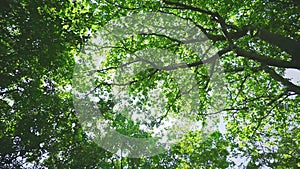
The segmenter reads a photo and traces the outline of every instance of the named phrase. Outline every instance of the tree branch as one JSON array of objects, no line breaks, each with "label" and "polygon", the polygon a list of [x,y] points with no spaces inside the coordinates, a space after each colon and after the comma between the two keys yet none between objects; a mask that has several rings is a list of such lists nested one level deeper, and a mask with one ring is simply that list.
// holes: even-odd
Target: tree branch
[{"label": "tree branch", "polygon": [[281,50],[285,51],[292,56],[292,60],[300,65],[300,57],[298,56],[300,52],[300,42],[283,36],[278,34],[276,34],[264,29],[260,29],[256,35],[256,36],[265,41],[271,44],[278,46]]},{"label": "tree branch", "polygon": [[300,69],[300,65],[292,62],[281,60],[270,58],[266,56],[261,55],[254,52],[249,51],[236,47],[234,47],[234,49],[237,55],[245,57],[259,62],[266,65],[279,67],[286,68],[293,68]]},{"label": "tree branch", "polygon": [[180,9],[186,9],[199,12],[205,14],[207,14],[212,16],[216,16],[214,12],[210,11],[195,7],[186,5],[178,2],[173,2],[165,0],[163,2],[168,5],[172,5],[177,6],[182,8]]},{"label": "tree branch", "polygon": [[298,86],[290,82],[288,79],[284,78],[280,75],[275,72],[276,71],[272,69],[265,65],[266,66],[262,66],[262,67],[265,71],[266,72],[275,80],[279,82],[283,85],[287,87],[289,91],[292,91],[298,94],[300,94],[300,86]]}]

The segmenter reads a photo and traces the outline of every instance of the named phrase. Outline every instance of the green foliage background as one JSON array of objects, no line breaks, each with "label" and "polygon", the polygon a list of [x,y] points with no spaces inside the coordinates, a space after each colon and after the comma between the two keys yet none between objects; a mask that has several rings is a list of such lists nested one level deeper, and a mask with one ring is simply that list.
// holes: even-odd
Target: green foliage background
[{"label": "green foliage background", "polygon": [[[0,5],[0,148],[0,168],[231,168],[237,165],[235,159],[242,159],[244,168],[295,168],[300,167],[300,128],[300,110],[299,101],[300,87],[292,83],[284,77],[284,71],[289,68],[300,69],[299,44],[300,37],[299,26],[299,2],[295,0],[256,0],[252,1],[214,0],[159,1],[155,0],[146,1],[116,0],[97,1],[79,0],[70,1],[50,0],[1,0]],[[161,12],[177,16],[195,23],[206,35],[219,51],[220,63],[223,67],[226,82],[223,87],[227,92],[228,102],[222,113],[227,121],[225,135],[216,130],[205,137],[202,131],[188,133],[181,141],[164,154],[142,158],[125,158],[108,152],[90,140],[82,129],[75,114],[71,91],[67,88],[71,84],[75,62],[74,56],[82,50],[92,34],[112,20],[131,14],[140,12]],[[125,49],[113,49],[106,66],[115,66],[120,64],[120,53],[128,53],[149,47],[161,47],[175,52],[182,49],[180,43],[163,37],[138,35],[124,40]],[[199,81],[200,101],[208,104],[209,100],[205,95],[209,90],[205,82],[209,83],[209,80],[193,55],[184,56]],[[133,90],[145,91],[156,79],[163,78],[168,81],[170,76],[163,76],[164,72],[154,75],[150,81],[143,81],[143,76],[149,76],[147,72],[140,77],[140,82],[133,86]],[[139,132],[133,126],[121,125],[127,121],[120,117],[114,117],[121,131]],[[104,113],[110,111],[112,105],[105,103],[98,103]],[[174,94],[176,87],[170,86],[170,90]],[[206,114],[201,111],[201,117],[205,118]]]}]

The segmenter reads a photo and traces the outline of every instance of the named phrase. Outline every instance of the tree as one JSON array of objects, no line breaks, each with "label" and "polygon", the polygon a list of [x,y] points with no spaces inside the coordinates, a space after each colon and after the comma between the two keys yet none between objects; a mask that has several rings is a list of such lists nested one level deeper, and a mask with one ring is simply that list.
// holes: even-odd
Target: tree
[{"label": "tree", "polygon": [[[76,158],[80,159],[80,153],[88,154],[93,152],[90,149],[96,152],[102,152],[102,150],[94,148],[93,143],[88,143],[83,147],[84,137],[72,108],[72,101],[70,95],[62,90],[69,83],[73,73],[72,71],[74,64],[73,54],[84,40],[83,33],[87,30],[89,23],[86,21],[91,14],[81,8],[85,3],[79,4],[69,2],[39,1],[1,1],[1,21],[0,25],[1,33],[1,61],[0,85],[1,105],[0,164],[1,168],[16,168],[22,166],[29,162],[35,162],[32,164],[38,168],[44,165],[69,168],[75,165],[82,166],[83,164],[78,165]],[[64,158],[61,163],[57,161],[62,157]],[[70,157],[74,162],[68,161]],[[85,166],[92,165],[87,163]],[[43,161],[44,164],[39,164]]]},{"label": "tree", "polygon": [[[289,69],[300,69],[299,46],[299,2],[292,0],[260,0],[244,2],[227,0],[223,1],[214,0],[208,1],[150,1],[144,2],[107,0],[103,1],[9,1],[3,0],[1,4],[0,37],[1,41],[0,80],[1,129],[0,138],[0,167],[5,168],[13,168],[33,165],[37,168],[47,167],[52,168],[98,168],[223,168],[235,166],[235,157],[245,160],[243,166],[250,168],[257,168],[265,166],[272,168],[299,168],[300,155],[299,136],[299,101],[300,87],[285,77],[285,71]],[[204,34],[218,51],[218,56],[207,56],[209,69],[221,67],[223,71],[224,82],[218,89],[226,91],[226,105],[216,112],[206,112],[207,106],[214,102],[209,93],[214,90],[211,85],[211,75],[203,61],[193,52],[182,52],[188,50],[184,45],[189,42],[196,43],[200,40],[195,38],[188,39],[184,42],[166,35],[156,34],[136,34],[117,42],[109,48],[110,52],[103,66],[109,70],[96,70],[95,91],[110,90],[113,86],[100,79],[107,76],[110,70],[121,68],[127,55],[142,50],[152,48],[160,48],[178,54],[187,65],[184,67],[176,66],[171,69],[188,70],[194,73],[199,93],[197,99],[203,106],[198,108],[197,120],[202,121],[211,115],[222,115],[226,122],[226,133],[198,131],[190,132],[178,143],[163,154],[141,158],[128,158],[113,154],[95,144],[82,128],[72,102],[73,97],[68,87],[72,82],[74,65],[79,63],[73,58],[87,46],[93,35],[111,21],[119,17],[146,12],[160,13],[180,18],[184,21],[191,23]],[[146,69],[129,79],[128,89],[133,93],[141,92],[145,97],[160,79],[165,82],[161,86],[170,90],[164,94],[168,97],[167,107],[175,114],[180,112],[184,99],[180,94],[178,86],[172,85],[174,80],[165,66],[166,70]],[[118,114],[113,114],[114,103],[100,98],[97,104],[104,115],[121,133],[138,137],[149,137],[149,134],[140,129],[137,124],[125,117]],[[156,125],[170,113],[160,119],[152,119],[149,125]],[[148,100],[144,99],[138,107]]]}]

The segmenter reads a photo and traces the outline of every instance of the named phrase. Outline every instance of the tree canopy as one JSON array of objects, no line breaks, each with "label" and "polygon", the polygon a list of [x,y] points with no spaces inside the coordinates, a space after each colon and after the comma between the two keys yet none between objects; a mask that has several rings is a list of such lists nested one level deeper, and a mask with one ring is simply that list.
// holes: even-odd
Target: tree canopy
[{"label": "tree canopy", "polygon": [[[286,72],[290,70],[300,71],[300,33],[299,29],[300,5],[298,0],[256,0],[252,1],[214,0],[207,1],[201,0],[176,1],[168,0],[133,1],[129,0],[75,0],[71,1],[51,0],[1,0],[0,5],[0,112],[0,168],[295,168],[300,167],[300,84],[292,81],[288,78]],[[82,123],[76,104],[76,92],[92,89],[95,105],[109,125],[123,135],[139,138],[151,138],[151,134],[141,128],[142,123],[115,111],[118,99],[113,100],[111,95],[115,86],[124,86],[131,95],[143,98],[137,101],[128,102],[132,108],[144,110],[147,105],[154,106],[158,104],[156,98],[166,99],[160,117],[149,116],[148,127],[159,127],[162,121],[170,117],[185,116],[184,110],[197,112],[190,119],[201,123],[202,129],[187,132],[180,140],[160,154],[140,157],[126,157],[119,153],[113,153],[97,143],[86,129],[87,123]],[[132,26],[124,22],[123,27],[116,24],[116,28],[133,33],[118,39],[118,35],[108,29],[114,22],[126,17],[146,14],[153,13],[176,18],[182,22],[190,24],[203,35],[214,51],[206,53],[191,50],[191,44],[198,48],[204,40],[197,36],[186,36],[170,21],[146,18]],[[124,71],[119,74],[118,84],[108,81],[115,72],[141,60],[143,70],[132,75]],[[178,62],[159,52],[145,60],[133,56],[140,51],[150,50],[167,51],[178,57]],[[97,54],[107,55],[99,67],[92,66],[86,61],[91,59],[90,50]],[[103,47],[101,40],[96,43],[90,42],[104,30],[108,31],[102,37],[114,36],[113,43]],[[167,28],[175,32],[137,32],[135,25],[146,25],[163,30]],[[174,77],[173,71],[190,72],[193,80]],[[155,88],[160,90],[163,96],[149,97]],[[95,121],[93,132],[105,123]],[[162,60],[172,60],[157,66],[152,63]],[[85,109],[81,107],[81,111],[94,113],[94,109]],[[212,105],[216,107],[215,111],[208,111]],[[178,84],[178,80],[183,84],[184,88]],[[81,73],[92,69],[88,74]],[[214,122],[208,122],[213,116]],[[191,93],[195,88],[196,94]],[[224,125],[223,129],[217,128]]]}]

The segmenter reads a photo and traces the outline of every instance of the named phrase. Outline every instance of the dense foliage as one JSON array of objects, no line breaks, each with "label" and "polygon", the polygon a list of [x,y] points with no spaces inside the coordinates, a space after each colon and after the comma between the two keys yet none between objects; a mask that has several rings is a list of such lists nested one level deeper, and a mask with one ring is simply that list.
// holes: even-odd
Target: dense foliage
[{"label": "dense foliage", "polygon": [[[216,0],[162,1],[154,0],[148,1],[114,0],[98,1],[78,0],[71,1],[49,0],[1,0],[0,5],[0,163],[0,168],[229,168],[236,167],[259,168],[263,167],[276,168],[300,168],[300,106],[300,86],[290,81],[284,75],[287,69],[300,69],[300,37],[299,26],[300,6],[298,0],[258,0],[250,1]],[[93,142],[87,134],[83,131],[73,106],[73,96],[70,89],[72,84],[73,70],[76,63],[75,56],[78,56],[93,35],[110,21],[121,17],[144,12],[156,12],[177,16],[192,23],[206,35],[218,51],[218,57],[211,56],[211,60],[218,59],[218,63],[223,69],[224,83],[221,87],[226,93],[226,105],[219,111],[211,114],[221,115],[226,122],[226,132],[214,131],[206,133],[202,130],[188,133],[182,140],[163,154],[151,157],[135,158],[127,158],[109,152]],[[183,44],[178,40],[156,34],[139,34],[125,39],[113,46],[105,66],[113,68],[120,65],[126,54],[148,48],[163,48],[173,52],[184,51]],[[165,70],[155,71],[151,72],[141,72],[135,79],[131,86],[131,91],[148,91],[158,79],[166,82],[165,87],[169,89],[169,105],[176,114],[177,107],[173,106],[178,97],[176,87],[168,84],[172,79]],[[207,72],[201,68],[203,63],[194,54],[182,52],[182,57],[199,82],[197,83],[200,93],[198,98],[202,105],[208,105],[212,101],[209,97],[210,86]],[[147,135],[123,117],[116,115],[107,115],[120,132],[130,134],[135,133],[142,137]],[[98,105],[104,113],[110,114],[113,105],[100,99]],[[209,114],[205,113],[206,106],[200,106],[198,120],[204,120]],[[107,85],[98,80],[97,89],[107,88]],[[105,76],[101,71],[99,76]]]}]

